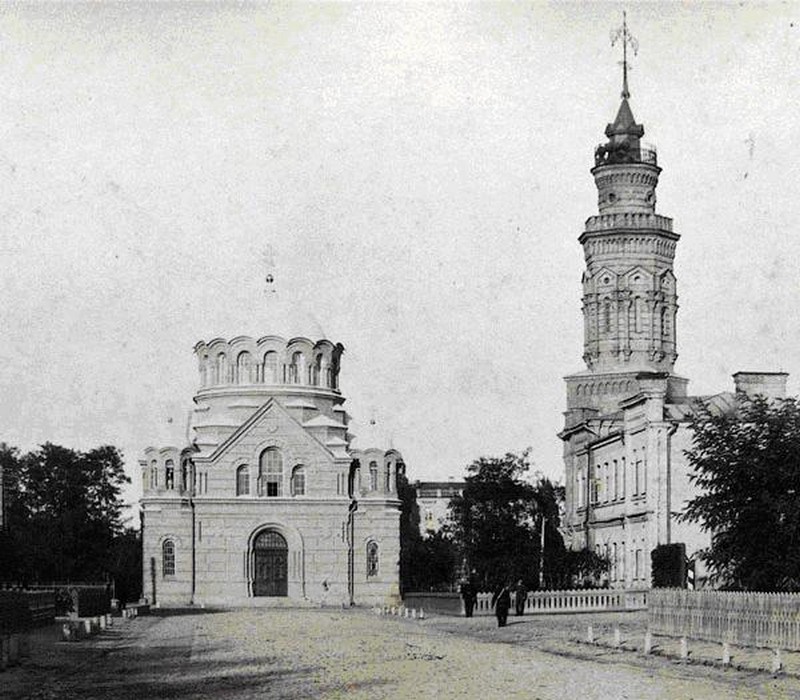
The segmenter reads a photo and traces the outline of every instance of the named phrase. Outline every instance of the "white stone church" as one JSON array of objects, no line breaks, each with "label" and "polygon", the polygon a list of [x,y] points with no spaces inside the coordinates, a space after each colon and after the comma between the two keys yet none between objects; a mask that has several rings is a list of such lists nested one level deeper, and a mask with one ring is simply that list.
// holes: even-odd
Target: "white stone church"
[{"label": "white stone church", "polygon": [[395,476],[405,468],[400,453],[394,450],[350,450],[349,416],[338,384],[343,347],[321,338],[266,336],[258,338],[242,336],[197,343],[194,350],[199,370],[199,387],[194,397],[191,443],[182,447],[146,448],[141,464],[143,480],[143,560],[144,596],[157,606],[203,605],[269,605],[286,598],[294,604],[386,604],[396,600],[399,593],[399,505]]}]

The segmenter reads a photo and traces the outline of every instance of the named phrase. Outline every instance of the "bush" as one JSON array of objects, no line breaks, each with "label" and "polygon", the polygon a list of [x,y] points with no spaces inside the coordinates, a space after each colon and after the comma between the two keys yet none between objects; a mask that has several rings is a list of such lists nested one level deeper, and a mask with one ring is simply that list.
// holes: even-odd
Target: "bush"
[{"label": "bush", "polygon": [[651,554],[652,587],[657,588],[685,588],[687,579],[686,568],[686,550],[684,542],[657,546]]}]

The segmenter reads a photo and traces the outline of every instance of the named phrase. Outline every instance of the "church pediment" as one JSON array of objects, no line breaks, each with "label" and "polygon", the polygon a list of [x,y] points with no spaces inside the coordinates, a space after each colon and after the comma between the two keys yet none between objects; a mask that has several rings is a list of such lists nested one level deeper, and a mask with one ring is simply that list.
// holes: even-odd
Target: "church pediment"
[{"label": "church pediment", "polygon": [[309,446],[327,459],[332,459],[334,456],[329,448],[291,416],[287,410],[274,398],[270,398],[213,451],[209,458],[210,462],[215,462],[234,449],[241,448],[245,451],[255,450],[257,446],[270,441],[278,443]]}]

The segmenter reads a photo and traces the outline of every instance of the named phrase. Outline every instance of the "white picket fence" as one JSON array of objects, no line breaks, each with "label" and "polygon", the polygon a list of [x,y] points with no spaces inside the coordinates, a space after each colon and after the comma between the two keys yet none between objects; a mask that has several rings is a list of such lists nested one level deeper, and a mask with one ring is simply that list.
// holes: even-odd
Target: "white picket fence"
[{"label": "white picket fence", "polygon": [[[647,608],[648,590],[589,589],[587,590],[572,590],[538,591],[528,593],[525,605],[525,614],[544,614],[638,610]],[[493,614],[491,603],[492,593],[478,593],[475,614]],[[511,608],[515,609],[516,593],[512,593]]]},{"label": "white picket fence", "polygon": [[652,633],[730,643],[735,645],[800,650],[800,594],[704,591],[690,591],[679,589],[652,589],[648,597],[648,623]]}]

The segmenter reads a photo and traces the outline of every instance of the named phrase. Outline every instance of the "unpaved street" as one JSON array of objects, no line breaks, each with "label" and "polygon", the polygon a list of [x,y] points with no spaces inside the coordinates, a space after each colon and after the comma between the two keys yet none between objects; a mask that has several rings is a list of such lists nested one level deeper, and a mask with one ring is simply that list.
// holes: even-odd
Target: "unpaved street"
[{"label": "unpaved street", "polygon": [[796,679],[680,665],[661,659],[631,662],[618,655],[577,658],[569,653],[548,653],[516,641],[521,626],[495,630],[492,619],[461,621],[434,619],[422,621],[378,617],[366,611],[261,609],[160,616],[117,622],[114,628],[93,640],[69,644],[39,640],[27,665],[0,674],[0,697],[17,698],[360,698],[478,698],[485,700],[496,698],[627,698],[638,700],[653,698],[800,698],[800,684]]}]

